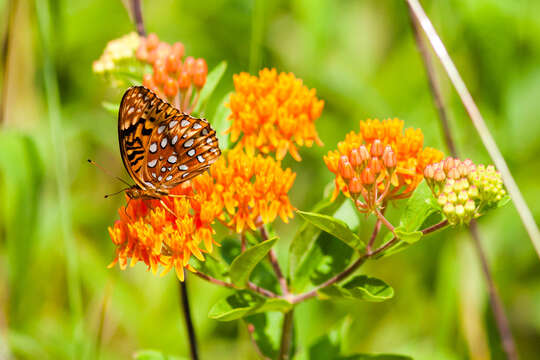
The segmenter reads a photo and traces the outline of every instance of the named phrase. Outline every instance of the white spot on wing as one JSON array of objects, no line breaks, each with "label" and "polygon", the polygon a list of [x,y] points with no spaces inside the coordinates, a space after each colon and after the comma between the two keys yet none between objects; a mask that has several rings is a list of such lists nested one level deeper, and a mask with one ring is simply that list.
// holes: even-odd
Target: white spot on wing
[{"label": "white spot on wing", "polygon": [[171,144],[174,145],[177,143],[178,139],[178,135],[175,135],[171,141]]},{"label": "white spot on wing", "polygon": [[166,127],[165,125],[162,125],[158,127],[158,134],[164,133],[162,132],[164,131]]},{"label": "white spot on wing", "polygon": [[190,123],[188,120],[184,119],[183,119],[180,124],[182,126],[180,127],[185,127],[189,125]]},{"label": "white spot on wing", "polygon": [[188,148],[192,146],[194,142],[194,139],[190,139],[186,141],[183,146],[185,147],[183,148]]},{"label": "white spot on wing", "polygon": [[168,126],[169,126],[170,130],[171,129],[179,122],[176,120],[174,120],[170,122]]},{"label": "white spot on wing", "polygon": [[184,178],[188,176],[190,174],[187,172],[183,174],[182,173],[182,178]]},{"label": "white spot on wing", "polygon": [[184,171],[188,170],[188,166],[184,164],[183,164],[178,167],[180,171]]},{"label": "white spot on wing", "polygon": [[193,125],[193,129],[197,130],[203,127],[198,123],[196,123]]},{"label": "white spot on wing", "polygon": [[168,175],[165,179],[167,181],[171,180],[173,177],[172,175]]},{"label": "white spot on wing", "polygon": [[135,111],[134,107],[133,106],[129,108],[127,114],[129,115]]},{"label": "white spot on wing", "polygon": [[202,155],[198,155],[197,158],[197,160],[201,163],[203,163],[205,160],[203,156]]},{"label": "white spot on wing", "polygon": [[157,150],[157,142],[156,144],[155,142],[151,144],[149,148],[149,150],[151,153],[155,153]]},{"label": "white spot on wing", "polygon": [[177,157],[173,155],[171,155],[170,157],[169,155],[168,162],[172,164],[176,163],[177,159]]},{"label": "white spot on wing", "polygon": [[207,138],[207,142],[206,140],[207,144],[211,145],[212,143],[212,139],[211,138]]},{"label": "white spot on wing", "polygon": [[154,173],[150,174],[153,176],[151,177],[157,178],[157,175]]},{"label": "white spot on wing", "polygon": [[189,156],[194,156],[196,152],[196,150],[194,149],[192,149],[188,151],[187,154]]},{"label": "white spot on wing", "polygon": [[162,167],[161,170],[161,172],[166,172],[167,170],[167,168],[166,167]]},{"label": "white spot on wing", "polygon": [[158,181],[161,181],[162,180],[162,176],[159,176],[158,179]]},{"label": "white spot on wing", "polygon": [[161,147],[164,149],[166,147],[167,143],[167,138],[164,137],[161,142]]},{"label": "white spot on wing", "polygon": [[152,168],[156,166],[157,162],[157,159],[155,159],[149,162],[148,163],[148,167]]},{"label": "white spot on wing", "polygon": [[203,136],[209,135],[208,134],[209,132],[207,128],[206,128],[202,130],[201,133]]}]

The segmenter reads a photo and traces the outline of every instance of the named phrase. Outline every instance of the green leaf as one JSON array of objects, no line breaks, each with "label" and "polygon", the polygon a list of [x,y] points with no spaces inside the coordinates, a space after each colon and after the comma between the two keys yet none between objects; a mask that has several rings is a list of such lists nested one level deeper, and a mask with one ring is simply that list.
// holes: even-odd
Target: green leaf
[{"label": "green leaf", "polygon": [[218,137],[219,143],[221,149],[228,149],[230,144],[229,141],[229,135],[225,133],[229,127],[229,123],[228,118],[231,112],[230,108],[226,104],[229,98],[230,98],[231,92],[228,92],[219,103],[216,110],[211,122],[212,126],[216,131]]},{"label": "green leaf", "polygon": [[132,356],[136,360],[187,360],[187,358],[168,355],[166,355],[159,351],[155,350],[139,350]]},{"label": "green leaf", "polygon": [[206,82],[204,86],[201,91],[200,95],[199,100],[193,112],[199,114],[206,105],[210,97],[214,91],[225,72],[227,65],[227,61],[223,61],[220,63],[210,71],[207,77]]},{"label": "green leaf", "polygon": [[432,203],[433,196],[426,182],[422,181],[415,190],[407,202],[406,206],[402,215],[401,215],[399,228],[400,227],[403,232],[413,232],[419,229],[420,227],[429,216],[438,210]]},{"label": "green leaf", "polygon": [[206,274],[218,279],[224,280],[228,278],[228,267],[221,261],[211,254],[206,254],[204,261],[199,260],[193,256],[190,260],[191,265],[198,271],[202,273]]},{"label": "green leaf", "polygon": [[305,219],[320,229],[332,235],[354,249],[361,251],[365,250],[365,243],[353,232],[349,228],[346,223],[331,216],[310,212],[298,211],[297,212]]},{"label": "green leaf", "polygon": [[318,360],[335,359],[340,358],[343,346],[343,342],[346,338],[351,324],[351,319],[348,316],[337,325],[333,327],[327,332],[313,343],[309,348],[309,360]]},{"label": "green leaf", "polygon": [[412,244],[416,242],[422,238],[423,234],[421,231],[408,231],[404,230],[401,226],[394,229],[395,233],[399,240],[403,241],[408,244]]},{"label": "green leaf", "polygon": [[[306,220],[295,235],[291,243],[289,251],[289,272],[291,280],[291,287],[297,291],[301,291],[308,281],[312,271],[316,266],[311,255],[312,251],[317,251],[313,248],[318,238],[321,233],[321,229],[315,226]],[[331,195],[323,199],[315,205],[312,212],[328,215],[333,215],[342,205],[346,198],[341,194],[333,201],[331,201]],[[334,187],[332,182],[331,186]]]},{"label": "green leaf", "polygon": [[265,298],[259,295],[246,290],[242,290],[236,292],[232,295],[220,300],[210,309],[209,316],[210,318],[221,321],[232,321],[246,316],[269,311],[277,311],[284,312],[288,311],[292,308],[292,304],[283,299]]},{"label": "green leaf", "polygon": [[250,248],[243,252],[236,258],[233,261],[230,268],[230,276],[233,283],[241,288],[245,287],[254,268],[268,253],[277,240],[277,238],[272,238]]},{"label": "green leaf", "polygon": [[360,275],[353,278],[343,285],[333,285],[319,290],[319,292],[323,297],[334,298],[356,299],[373,302],[379,302],[387,300],[393,297],[395,291],[391,287],[382,280],[364,275]]},{"label": "green leaf", "polygon": [[267,312],[245,317],[246,323],[253,328],[252,337],[263,355],[271,359],[276,359],[279,352],[281,333],[283,318],[283,314],[274,312],[273,313]]}]

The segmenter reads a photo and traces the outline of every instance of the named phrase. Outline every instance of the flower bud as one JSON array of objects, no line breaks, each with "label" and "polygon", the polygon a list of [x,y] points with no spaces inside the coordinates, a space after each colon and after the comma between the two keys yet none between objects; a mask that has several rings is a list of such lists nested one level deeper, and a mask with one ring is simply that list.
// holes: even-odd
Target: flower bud
[{"label": "flower bud", "polygon": [[351,179],[354,175],[355,173],[353,168],[348,159],[348,157],[344,155],[340,157],[339,168],[339,174],[345,179]]},{"label": "flower bud", "polygon": [[166,96],[171,98],[175,96],[177,96],[176,95],[178,91],[178,83],[173,79],[169,77],[168,77],[165,83],[164,88],[164,92]]},{"label": "flower bud", "polygon": [[382,157],[384,165],[388,168],[394,168],[397,164],[397,159],[395,154],[390,146],[386,146],[383,154]]},{"label": "flower bud", "polygon": [[370,167],[372,171],[374,174],[378,174],[381,172],[383,164],[382,164],[381,160],[377,157],[373,157],[371,160]]},{"label": "flower bud", "polygon": [[352,195],[356,195],[360,193],[362,189],[362,184],[359,178],[355,176],[355,177],[352,178],[349,183],[349,191]]},{"label": "flower bud", "polygon": [[366,168],[362,171],[361,176],[362,183],[366,185],[372,185],[375,181],[375,176],[370,168]]},{"label": "flower bud", "polygon": [[180,61],[176,54],[172,51],[171,53],[167,55],[165,63],[166,63],[166,68],[168,72],[173,73],[178,71],[180,65]]},{"label": "flower bud", "polygon": [[361,159],[363,160],[361,161],[366,161],[370,159],[370,156],[368,151],[365,145],[361,145],[359,149]]},{"label": "flower bud", "polygon": [[443,168],[446,173],[448,173],[450,169],[451,169],[454,167],[455,161],[452,157],[449,157],[445,159],[443,163]]},{"label": "flower bud", "polygon": [[431,165],[427,165],[424,170],[424,177],[427,179],[433,179],[435,174],[435,167]]},{"label": "flower bud", "polygon": [[359,150],[357,149],[352,149],[349,154],[349,158],[350,162],[353,167],[357,167],[361,165],[362,161]]},{"label": "flower bud", "polygon": [[448,201],[447,196],[443,193],[438,196],[437,201],[440,206],[444,206]]},{"label": "flower bud", "polygon": [[193,74],[194,70],[195,63],[195,59],[191,56],[187,56],[185,60],[183,66],[183,70],[184,70],[190,74]]},{"label": "flower bud", "polygon": [[383,152],[383,146],[380,140],[379,139],[375,139],[371,146],[371,155],[375,157],[379,157],[382,156]]},{"label": "flower bud", "polygon": [[165,66],[161,65],[161,66],[156,69],[155,67],[154,70],[154,82],[158,85],[163,85],[167,79],[167,75],[166,71]]},{"label": "flower bud", "polygon": [[465,190],[461,190],[459,193],[458,198],[459,202],[464,203],[468,200],[468,195],[466,191]]},{"label": "flower bud", "polygon": [[147,36],[146,41],[146,45],[148,50],[152,50],[157,48],[159,44],[159,40],[158,36],[154,33],[151,33]]},{"label": "flower bud", "polygon": [[184,45],[180,42],[175,42],[172,47],[171,51],[178,59],[182,59],[182,58],[184,55],[184,50],[185,52]]},{"label": "flower bud", "polygon": [[178,79],[178,83],[179,87],[181,90],[185,90],[188,89],[191,84],[191,77],[189,73],[183,69],[182,69],[179,74]]},{"label": "flower bud", "polygon": [[444,172],[440,167],[439,169],[437,169],[434,176],[434,180],[438,182],[441,182],[445,180],[446,176]]},{"label": "flower bud", "polygon": [[469,200],[464,204],[465,212],[469,215],[474,214],[476,209],[476,206],[474,201],[473,200]]}]

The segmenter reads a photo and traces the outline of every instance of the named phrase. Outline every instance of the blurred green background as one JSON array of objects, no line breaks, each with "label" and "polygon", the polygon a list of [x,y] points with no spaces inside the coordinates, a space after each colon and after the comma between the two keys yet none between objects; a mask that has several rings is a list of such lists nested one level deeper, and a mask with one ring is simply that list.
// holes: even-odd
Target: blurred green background
[{"label": "blurred green background", "polygon": [[[0,29],[3,40],[0,157],[0,359],[71,359],[76,352],[80,358],[95,359],[99,347],[102,359],[129,359],[137,349],[158,349],[170,354],[187,356],[187,340],[179,309],[176,279],[172,273],[163,278],[152,276],[141,264],[124,272],[106,267],[113,258],[113,246],[107,232],[125,198],[120,196],[105,200],[102,195],[121,189],[121,184],[85,162],[90,157],[114,174],[125,174],[117,147],[116,118],[101,106],[102,101],[118,101],[120,94],[92,73],[92,61],[98,58],[108,41],[135,30],[121,1],[100,0],[58,1],[0,0]],[[210,69],[224,59],[229,67],[208,109],[209,121],[220,98],[232,89],[232,74],[268,66],[297,75],[327,103],[317,126],[325,147],[300,150],[303,162],[285,161],[298,175],[291,193],[293,206],[309,210],[332,178],[321,157],[351,130],[358,130],[359,119],[399,117],[409,126],[423,128],[426,145],[445,149],[421,59],[415,45],[404,0],[187,1],[142,0],[146,28],[167,42],[183,41],[187,54],[207,59]],[[361,271],[383,279],[395,288],[396,297],[383,303],[308,301],[296,310],[299,358],[305,358],[308,346],[348,315],[352,325],[345,341],[346,352],[396,352],[420,359],[503,359],[477,258],[466,230],[448,230],[431,236],[401,254],[368,264]],[[540,217],[540,158],[540,2],[536,0],[448,0],[422,2],[479,106],[537,221]],[[479,220],[483,241],[522,359],[537,359],[540,352],[540,263],[512,204]],[[189,285],[202,359],[257,359],[243,322],[220,323],[207,318],[209,308],[228,291],[190,277]],[[438,68],[460,153],[478,162],[491,162],[450,84]],[[281,238],[278,251],[282,266],[286,266],[288,243],[300,221],[296,219],[289,225],[275,224]],[[344,207],[337,216],[356,226],[358,218]]]}]

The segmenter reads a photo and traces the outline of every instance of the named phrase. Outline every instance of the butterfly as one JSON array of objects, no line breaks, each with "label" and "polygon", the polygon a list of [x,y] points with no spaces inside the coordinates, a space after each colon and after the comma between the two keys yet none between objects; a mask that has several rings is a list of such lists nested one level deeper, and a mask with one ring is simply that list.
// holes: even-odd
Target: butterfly
[{"label": "butterfly", "polygon": [[121,156],[125,167],[129,174],[136,184],[125,190],[130,199],[159,199],[163,196],[168,195],[171,189],[184,182],[197,176],[206,170],[217,160],[221,153],[215,131],[211,127],[207,120],[195,118],[178,110],[173,106],[159,98],[155,93],[143,86],[132,86],[124,94],[120,105],[118,119],[118,133]]}]

